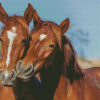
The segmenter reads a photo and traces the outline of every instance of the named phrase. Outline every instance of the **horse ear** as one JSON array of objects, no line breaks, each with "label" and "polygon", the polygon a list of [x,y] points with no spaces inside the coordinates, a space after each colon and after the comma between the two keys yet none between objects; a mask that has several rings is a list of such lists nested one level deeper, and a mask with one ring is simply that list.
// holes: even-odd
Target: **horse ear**
[{"label": "horse ear", "polygon": [[42,21],[40,17],[38,15],[35,9],[33,11],[33,20],[34,26]]},{"label": "horse ear", "polygon": [[28,4],[28,6],[24,13],[24,18],[26,19],[28,26],[31,21],[33,16],[33,8],[31,4]]},{"label": "horse ear", "polygon": [[72,45],[71,44],[70,40],[65,36],[62,36],[62,42],[64,53],[64,60],[65,74],[70,80],[70,81],[74,81],[72,80],[77,79],[81,77],[82,75],[83,77],[83,75],[82,71],[77,62],[76,57],[75,51]]},{"label": "horse ear", "polygon": [[5,24],[7,20],[8,15],[7,14],[3,8],[0,2],[0,21]]},{"label": "horse ear", "polygon": [[63,20],[59,26],[61,30],[62,33],[60,34],[64,34],[68,29],[70,24],[69,18],[65,19],[64,22]]}]

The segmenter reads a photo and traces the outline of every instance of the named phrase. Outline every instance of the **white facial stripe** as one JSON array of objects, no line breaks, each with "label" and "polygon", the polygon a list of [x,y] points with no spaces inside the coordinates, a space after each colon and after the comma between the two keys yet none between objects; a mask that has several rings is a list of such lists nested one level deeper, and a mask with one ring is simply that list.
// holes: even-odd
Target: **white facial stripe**
[{"label": "white facial stripe", "polygon": [[9,74],[6,68],[4,75],[5,75],[5,80]]},{"label": "white facial stripe", "polygon": [[45,34],[41,34],[40,37],[40,41],[44,39],[46,36]]},{"label": "white facial stripe", "polygon": [[[11,48],[14,40],[17,34],[14,32],[14,33],[10,31],[7,31],[7,35],[9,40],[8,50],[6,62],[6,63],[7,68],[10,61],[10,58]],[[14,30],[12,31],[17,31],[15,30]]]},{"label": "white facial stripe", "polygon": [[13,32],[15,33],[16,31],[16,27],[12,27]]}]

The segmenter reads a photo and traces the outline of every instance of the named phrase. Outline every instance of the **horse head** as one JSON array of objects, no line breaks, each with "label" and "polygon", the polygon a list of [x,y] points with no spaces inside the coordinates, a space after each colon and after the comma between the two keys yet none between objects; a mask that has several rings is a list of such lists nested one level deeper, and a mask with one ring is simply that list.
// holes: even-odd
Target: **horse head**
[{"label": "horse head", "polygon": [[[64,34],[68,29],[70,23],[68,18],[61,22],[61,24],[59,25],[53,22],[49,21],[42,21],[40,17],[38,15],[35,9],[33,11],[33,18],[34,28],[32,32],[31,31],[31,36],[30,47],[27,52],[27,54],[23,60],[19,61],[16,67],[17,76],[24,80],[25,81],[29,80],[31,76],[36,74],[38,72],[43,68],[45,69],[50,65],[54,65],[55,63],[59,65],[62,64],[61,66],[65,65],[64,66],[64,71],[66,70],[68,71],[67,76],[69,76],[71,70],[71,73],[75,73],[75,75],[78,71],[81,72],[76,68],[77,64],[76,60],[75,53],[73,46],[72,46],[70,41]],[[31,70],[27,70],[31,65],[33,69]],[[63,73],[66,75],[66,72]]]},{"label": "horse head", "polygon": [[16,78],[15,69],[15,67],[18,61],[24,58],[25,55],[28,48],[29,40],[29,34],[30,32],[28,26],[31,20],[33,15],[32,16],[33,7],[29,4],[27,8],[24,13],[24,17],[20,16],[15,16],[17,15],[12,16],[8,16],[7,14],[1,5],[0,3],[0,21],[5,24],[4,25],[3,30],[0,37],[0,41],[2,42],[2,49],[1,53],[2,51],[1,67],[0,71],[1,83],[6,86],[10,86],[13,85],[14,82]]}]

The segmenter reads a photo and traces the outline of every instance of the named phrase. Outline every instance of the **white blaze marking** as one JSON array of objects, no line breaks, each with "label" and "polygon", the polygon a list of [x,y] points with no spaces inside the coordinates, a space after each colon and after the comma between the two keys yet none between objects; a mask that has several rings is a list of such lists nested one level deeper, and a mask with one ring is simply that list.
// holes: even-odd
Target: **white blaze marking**
[{"label": "white blaze marking", "polygon": [[13,32],[15,33],[16,32],[16,28],[14,27],[12,27]]},{"label": "white blaze marking", "polygon": [[[16,28],[15,27],[12,27],[13,32],[10,31],[7,31],[7,35],[9,40],[9,45],[8,45],[8,53],[7,53],[6,65],[8,67],[8,65],[10,63],[10,53],[11,53],[11,47],[12,47],[13,42],[17,34],[15,32],[16,31]],[[14,33],[13,33],[14,32]]]},{"label": "white blaze marking", "polygon": [[6,68],[5,75],[4,73],[5,76],[5,80],[9,74]]},{"label": "white blaze marking", "polygon": [[44,39],[46,36],[45,34],[41,34],[40,37],[40,41]]}]

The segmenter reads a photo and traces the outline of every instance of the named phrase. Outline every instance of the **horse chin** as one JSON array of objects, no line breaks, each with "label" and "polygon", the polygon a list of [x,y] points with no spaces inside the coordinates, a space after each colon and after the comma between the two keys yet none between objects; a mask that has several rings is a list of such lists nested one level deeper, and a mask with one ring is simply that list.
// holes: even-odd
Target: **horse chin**
[{"label": "horse chin", "polygon": [[10,84],[12,85],[4,85],[2,86],[8,87],[12,87],[14,85]]},{"label": "horse chin", "polygon": [[28,82],[31,78],[32,77],[38,73],[40,71],[44,64],[44,62],[33,64],[29,64],[28,68],[27,66],[25,70],[23,66],[21,66],[22,61],[21,64],[20,62],[16,69],[16,73],[17,77],[23,81],[24,82]]},{"label": "horse chin", "polygon": [[29,78],[27,79],[20,79],[24,82],[27,82],[31,79]]},{"label": "horse chin", "polygon": [[6,83],[2,83],[3,86],[8,87],[13,87],[14,85],[14,83],[10,83],[4,84]]},{"label": "horse chin", "polygon": [[20,76],[17,77],[22,80],[24,82],[28,82],[30,80],[31,76],[26,77]]}]

